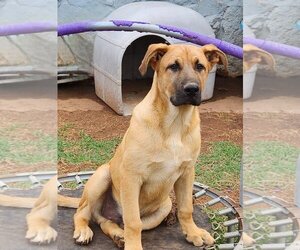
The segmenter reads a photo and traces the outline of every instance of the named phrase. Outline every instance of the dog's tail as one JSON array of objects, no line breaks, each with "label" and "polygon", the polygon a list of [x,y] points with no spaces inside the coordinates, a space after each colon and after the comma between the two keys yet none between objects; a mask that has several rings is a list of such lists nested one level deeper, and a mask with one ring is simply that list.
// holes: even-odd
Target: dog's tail
[{"label": "dog's tail", "polygon": [[[0,194],[0,206],[10,207],[27,208],[33,208],[37,202],[38,198],[20,197]],[[71,208],[78,208],[80,200],[80,198],[69,197],[63,196],[58,194],[57,198],[57,202],[58,206],[66,207]]]},{"label": "dog's tail", "polygon": [[1,206],[12,207],[28,208],[32,208],[37,200],[37,198],[18,197],[13,196],[5,195],[0,194],[0,204]]},{"label": "dog's tail", "polygon": [[80,198],[69,197],[60,195],[58,194],[57,200],[58,204],[58,206],[72,208],[77,208],[79,207],[80,199]]}]

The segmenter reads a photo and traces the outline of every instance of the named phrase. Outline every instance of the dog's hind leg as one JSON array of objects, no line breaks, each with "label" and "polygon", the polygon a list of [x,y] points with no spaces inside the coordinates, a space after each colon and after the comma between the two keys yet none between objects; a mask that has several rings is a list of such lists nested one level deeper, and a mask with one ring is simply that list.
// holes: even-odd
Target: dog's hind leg
[{"label": "dog's hind leg", "polygon": [[122,215],[121,215],[119,210],[119,206],[115,200],[112,193],[112,188],[109,188],[105,194],[105,196],[102,204],[101,211],[99,208],[94,211],[98,211],[98,214],[94,214],[94,218],[98,223],[100,225],[102,232],[112,239],[119,248],[123,248],[124,246],[124,233],[123,229],[120,228],[119,224],[123,223],[122,222]]},{"label": "dog's hind leg", "polygon": [[107,220],[100,223],[100,226],[103,232],[112,239],[119,248],[123,248],[124,246],[125,241],[124,240],[124,230],[120,228],[117,224],[110,220]]},{"label": "dog's hind leg", "polygon": [[170,212],[172,208],[172,202],[170,198],[168,197],[162,204],[159,208],[158,210],[157,210],[153,213],[149,215],[145,216],[141,218],[142,222],[142,230],[148,230],[152,229],[156,227],[167,217]]},{"label": "dog's hind leg", "polygon": [[74,216],[74,224],[75,228],[73,237],[77,243],[81,244],[85,244],[89,243],[92,239],[93,233],[89,226],[89,223],[92,218],[96,216],[95,220],[99,223],[106,221],[107,220],[98,213],[101,209],[105,193],[111,184],[111,179],[109,169],[109,165],[105,164],[97,169],[95,173],[91,177],[86,184],[83,193],[79,206]]},{"label": "dog's hind leg", "polygon": [[[141,218],[142,224],[142,230],[148,230],[152,229],[156,227],[167,217],[170,212],[172,207],[172,203],[170,198],[168,197],[165,202],[164,201],[160,208],[153,213],[149,215],[145,216]],[[117,224],[110,220],[107,220],[100,223],[100,226],[103,232],[113,240],[119,248],[125,247],[124,246],[124,230],[120,228]]]},{"label": "dog's hind leg", "polygon": [[[164,203],[163,201],[163,203],[158,210],[151,214],[143,217],[141,218],[142,222],[142,230],[148,230],[152,229],[156,227],[167,217],[170,212],[172,207],[172,203],[170,198],[168,197]],[[114,222],[110,220],[104,219],[104,221],[102,216],[102,221],[99,223],[101,228],[104,233],[112,239],[119,248],[125,247],[124,246],[124,230],[119,227],[119,225]]]}]

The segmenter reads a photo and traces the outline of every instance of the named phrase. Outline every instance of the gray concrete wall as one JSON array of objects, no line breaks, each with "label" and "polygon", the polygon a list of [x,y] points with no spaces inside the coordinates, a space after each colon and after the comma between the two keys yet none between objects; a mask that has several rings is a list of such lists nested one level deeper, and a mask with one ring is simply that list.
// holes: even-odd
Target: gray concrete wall
[{"label": "gray concrete wall", "polygon": [[[255,34],[256,38],[263,39],[299,47],[300,47],[300,28],[297,24],[300,20],[300,1],[290,0],[278,0],[266,1],[248,0],[244,2],[244,21],[253,32]],[[283,77],[294,76],[299,76],[300,60],[293,59],[275,55],[274,56],[276,63],[276,74]],[[260,71],[261,74],[269,75],[269,72]]]},{"label": "gray concrete wall", "polygon": [[[171,0],[167,1],[170,2],[193,9],[203,15],[207,20],[209,22],[215,33],[217,38],[237,45],[242,46],[242,31],[240,25],[242,21],[242,0]],[[133,2],[138,2],[134,0],[106,0],[98,1],[92,0],[88,1],[84,0],[60,0],[59,2],[58,13],[59,23],[63,23],[84,20],[100,20],[109,15],[112,11],[121,6]],[[94,34],[90,33],[91,34],[82,34],[61,38],[58,44],[59,58],[59,65],[65,65],[76,64],[81,68],[92,72],[92,59]],[[241,60],[231,57],[229,57],[230,68],[229,68],[232,73],[237,73],[241,74],[242,70],[242,65]]]}]

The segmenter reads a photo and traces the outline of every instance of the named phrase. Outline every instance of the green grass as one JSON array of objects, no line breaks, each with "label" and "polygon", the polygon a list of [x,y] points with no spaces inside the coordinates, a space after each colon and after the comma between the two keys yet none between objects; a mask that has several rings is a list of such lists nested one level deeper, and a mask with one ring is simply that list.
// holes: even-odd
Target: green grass
[{"label": "green grass", "polygon": [[[225,142],[218,142],[212,143],[209,152],[199,156],[196,166],[196,180],[202,183],[220,190],[224,189],[224,187],[228,187],[232,188],[237,186],[239,182],[239,175],[242,153],[241,147],[229,142],[223,141]],[[108,140],[96,140],[82,131],[79,138],[71,140],[62,135],[64,135],[65,128],[60,133],[58,140],[58,160],[67,164],[79,165],[80,164],[88,164],[92,167],[97,166],[109,161],[112,157],[116,147],[121,142],[121,138],[115,138]]]},{"label": "green grass", "polygon": [[275,141],[262,141],[251,144],[246,148],[244,158],[244,185],[255,188],[263,188],[269,186],[274,188],[284,182],[292,182],[295,177],[296,166],[296,162],[300,152],[299,148],[293,146],[286,143]]},{"label": "green grass", "polygon": [[46,134],[41,131],[33,131],[28,134],[28,138],[19,138],[16,132],[17,126],[13,126],[5,129],[1,129],[0,138],[0,162],[7,162],[25,165],[28,165],[42,163],[56,163],[56,155],[57,143],[56,136]]},{"label": "green grass", "polygon": [[58,131],[58,136],[61,138],[66,138],[68,135],[69,130],[73,128],[74,126],[73,124],[69,123],[64,123],[64,125],[59,128]]},{"label": "green grass", "polygon": [[100,165],[110,160],[111,159],[117,145],[120,143],[121,139],[119,138],[114,138],[110,140],[101,140],[101,141],[93,139],[92,137],[82,132],[80,134],[80,138],[76,140],[69,140],[61,136],[58,139],[58,160],[70,164],[83,164]]},{"label": "green grass", "polygon": [[216,189],[221,190],[225,188],[233,188],[239,185],[240,171],[242,156],[242,148],[236,144],[226,141],[222,141],[220,142],[213,142],[210,146],[208,153],[200,154],[200,155],[196,164],[196,181],[207,185]]},{"label": "green grass", "polygon": [[[63,183],[63,187],[67,189],[73,189],[73,190],[79,187],[78,186],[78,185],[76,181],[71,181]],[[85,184],[87,181],[88,180],[83,180],[82,183],[84,186]]]}]

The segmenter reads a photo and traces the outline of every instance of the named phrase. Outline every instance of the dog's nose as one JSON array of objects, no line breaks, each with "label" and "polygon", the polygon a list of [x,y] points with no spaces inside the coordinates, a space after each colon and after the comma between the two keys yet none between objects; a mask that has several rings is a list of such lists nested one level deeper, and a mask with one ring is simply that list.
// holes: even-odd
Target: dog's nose
[{"label": "dog's nose", "polygon": [[199,87],[198,85],[194,83],[189,83],[191,84],[186,84],[183,89],[184,89],[184,92],[189,95],[194,95],[199,91]]}]

